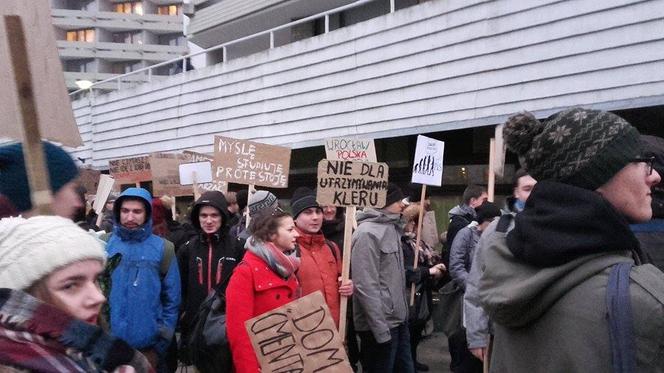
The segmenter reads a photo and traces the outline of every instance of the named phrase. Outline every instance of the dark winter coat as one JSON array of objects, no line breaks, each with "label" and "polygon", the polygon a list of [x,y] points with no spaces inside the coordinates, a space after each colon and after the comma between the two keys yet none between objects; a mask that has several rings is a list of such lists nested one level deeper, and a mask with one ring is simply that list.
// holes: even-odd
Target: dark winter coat
[{"label": "dark winter coat", "polygon": [[[231,275],[235,267],[241,260],[244,253],[242,249],[238,248],[229,236],[226,223],[228,216],[226,201],[222,194],[218,192],[206,192],[196,201],[191,212],[191,220],[198,233],[180,248],[177,255],[182,284],[181,286],[183,303],[180,329],[186,334],[191,326],[190,324],[204,299],[213,290],[225,279]],[[198,215],[202,206],[210,206],[220,211],[222,218],[222,223],[220,228],[216,233],[208,235],[201,228]]]},{"label": "dark winter coat", "polygon": [[598,193],[554,182],[542,181],[536,185],[527,202],[525,210],[516,216],[514,228],[510,233],[494,232],[488,237],[489,247],[480,253],[487,264],[480,280],[479,293],[482,304],[494,322],[495,330],[494,348],[491,360],[491,371],[498,372],[613,372],[606,301],[606,292],[609,273],[613,265],[623,262],[635,263],[630,272],[630,293],[635,345],[636,372],[664,372],[664,274],[650,264],[639,265],[642,257],[637,240],[631,232],[625,219]]}]

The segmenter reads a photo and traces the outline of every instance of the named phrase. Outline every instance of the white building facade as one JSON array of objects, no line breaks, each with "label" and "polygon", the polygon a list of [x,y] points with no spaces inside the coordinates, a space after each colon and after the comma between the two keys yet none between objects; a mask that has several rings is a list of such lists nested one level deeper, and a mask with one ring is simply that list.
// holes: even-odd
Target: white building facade
[{"label": "white building facade", "polygon": [[[85,144],[73,153],[98,169],[107,168],[109,160],[151,153],[188,150],[211,152],[215,134],[299,148],[321,145],[327,137],[354,136],[379,139],[502,124],[508,115],[525,109],[544,117],[567,106],[579,105],[607,110],[620,110],[664,106],[664,1],[590,0],[563,1],[541,0],[435,0],[403,3],[380,0],[288,30],[281,30],[206,54],[206,59],[211,65],[161,80],[101,95],[94,91],[81,94],[71,103]],[[260,19],[296,20],[315,13],[289,14],[287,10],[299,1],[218,1],[192,0],[195,9],[188,32],[190,38],[207,47],[259,31]],[[320,12],[323,1],[311,1],[309,12]],[[213,16],[223,8],[223,15],[235,10],[235,15],[226,19]],[[340,7],[351,1],[329,1]],[[263,29],[275,27],[265,20]]]}]

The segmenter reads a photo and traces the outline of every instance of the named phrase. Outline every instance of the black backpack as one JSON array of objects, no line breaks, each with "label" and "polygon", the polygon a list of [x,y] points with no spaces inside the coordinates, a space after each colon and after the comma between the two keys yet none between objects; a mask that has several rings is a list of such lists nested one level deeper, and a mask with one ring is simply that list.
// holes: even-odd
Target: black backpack
[{"label": "black backpack", "polygon": [[214,292],[209,295],[201,304],[191,323],[193,325],[186,342],[192,364],[202,373],[210,372],[225,373],[233,372],[233,365],[232,356],[226,332],[226,302],[225,293],[226,285],[230,279],[230,275],[216,287]]}]

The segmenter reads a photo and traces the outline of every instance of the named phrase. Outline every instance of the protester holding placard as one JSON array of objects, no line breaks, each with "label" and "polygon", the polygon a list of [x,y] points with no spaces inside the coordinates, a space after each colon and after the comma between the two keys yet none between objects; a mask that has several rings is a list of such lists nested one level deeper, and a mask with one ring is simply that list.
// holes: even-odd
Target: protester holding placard
[{"label": "protester holding placard", "polygon": [[401,245],[403,233],[401,214],[406,206],[401,189],[395,183],[389,183],[385,207],[381,209],[366,208],[357,216],[358,228],[352,236],[352,275],[355,285],[355,291],[353,296],[355,328],[360,336],[361,344],[362,367],[369,373],[399,372],[406,373],[415,372],[411,354],[409,330],[407,325],[408,309],[404,260]]},{"label": "protester holding placard", "polygon": [[150,372],[151,368],[145,357],[118,338],[109,335],[96,325],[105,299],[98,286],[97,279],[103,270],[106,257],[102,242],[92,235],[82,230],[70,220],[55,216],[38,216],[27,219],[19,218],[8,218],[0,220],[0,312],[0,371],[5,372],[33,371],[37,372],[130,372]]},{"label": "protester holding placard", "polygon": [[259,371],[259,364],[245,327],[246,321],[273,309],[283,306],[299,297],[299,286],[295,273],[299,266],[299,259],[285,255],[284,251],[294,250],[298,233],[291,215],[279,210],[273,211],[254,217],[249,225],[252,235],[247,244],[247,251],[242,261],[236,268],[226,291],[227,303],[227,332],[236,373],[255,373]]},{"label": "protester holding placard", "polygon": [[340,295],[351,296],[353,292],[353,285],[351,279],[341,285],[340,278],[342,267],[341,254],[339,249],[335,243],[325,238],[321,231],[323,220],[323,212],[316,200],[316,195],[314,191],[306,187],[299,187],[294,193],[291,200],[291,206],[295,223],[299,236],[297,240],[297,256],[301,258],[301,264],[297,275],[302,287],[302,294],[306,295],[321,290],[337,327],[339,327]]},{"label": "protester holding placard", "polygon": [[[43,146],[50,184],[50,188],[53,194],[52,210],[55,215],[71,218],[75,215],[76,210],[84,206],[77,194],[76,189],[77,185],[76,180],[79,174],[78,168],[68,153],[60,147],[44,141]],[[33,206],[30,197],[30,189],[24,160],[23,147],[20,142],[0,147],[0,194],[6,196],[16,210],[26,216]]]},{"label": "protester holding placard", "polygon": [[[192,225],[197,229],[197,235],[185,243],[178,251],[177,257],[181,276],[183,306],[180,321],[180,329],[183,335],[182,340],[186,341],[190,330],[193,326],[192,322],[201,304],[207,296],[231,276],[233,270],[243,257],[244,251],[243,247],[238,247],[229,235],[227,223],[229,219],[226,200],[223,194],[217,191],[205,192],[195,203],[190,214]],[[222,295],[225,289],[220,289]]]}]

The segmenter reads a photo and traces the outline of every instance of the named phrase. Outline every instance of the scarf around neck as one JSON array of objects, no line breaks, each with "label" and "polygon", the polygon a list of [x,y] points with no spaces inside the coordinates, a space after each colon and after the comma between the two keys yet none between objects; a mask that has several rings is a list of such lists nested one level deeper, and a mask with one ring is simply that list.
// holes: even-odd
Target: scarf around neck
[{"label": "scarf around neck", "polygon": [[273,271],[283,278],[287,279],[296,272],[299,267],[300,262],[299,258],[286,255],[271,242],[263,242],[255,240],[252,236],[247,241],[247,249],[265,261],[271,270]]},{"label": "scarf around neck", "polygon": [[0,365],[6,365],[31,371],[49,372],[53,371],[92,372],[113,371],[130,365],[138,372],[149,372],[153,371],[145,358],[123,341],[104,333],[100,327],[83,322],[50,305],[45,303],[22,291],[0,288]]},{"label": "scarf around neck", "polygon": [[514,228],[507,236],[507,246],[515,257],[525,262],[538,267],[551,267],[563,264],[585,255],[616,251],[631,251],[637,261],[646,262],[638,241],[630,229],[626,219],[605,199],[597,192],[561,183],[549,181],[541,181],[534,188],[523,211],[516,215]]}]

